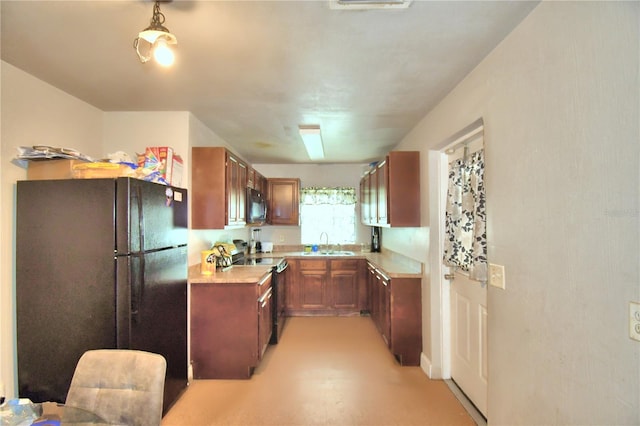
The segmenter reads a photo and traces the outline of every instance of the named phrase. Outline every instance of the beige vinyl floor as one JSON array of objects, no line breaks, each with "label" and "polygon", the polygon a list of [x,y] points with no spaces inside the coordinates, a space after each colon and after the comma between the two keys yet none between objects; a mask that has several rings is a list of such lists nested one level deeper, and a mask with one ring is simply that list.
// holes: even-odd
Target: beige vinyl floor
[{"label": "beige vinyl floor", "polygon": [[428,425],[476,425],[443,380],[430,380],[419,367],[401,367],[389,352],[369,317],[289,317],[280,342],[269,347],[262,362],[250,380],[194,380],[164,418],[161,426],[180,425],[288,425],[294,426],[331,425],[393,426]]}]

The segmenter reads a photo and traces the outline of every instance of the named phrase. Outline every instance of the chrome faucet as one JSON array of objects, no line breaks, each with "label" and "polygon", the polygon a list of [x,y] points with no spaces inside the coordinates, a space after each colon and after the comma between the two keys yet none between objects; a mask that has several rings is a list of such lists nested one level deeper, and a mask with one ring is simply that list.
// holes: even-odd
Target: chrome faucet
[{"label": "chrome faucet", "polygon": [[320,242],[322,246],[322,238],[323,234],[326,238],[325,239],[326,241],[325,246],[325,250],[323,251],[328,252],[329,250],[329,238],[327,233],[326,232],[322,232],[320,235]]}]

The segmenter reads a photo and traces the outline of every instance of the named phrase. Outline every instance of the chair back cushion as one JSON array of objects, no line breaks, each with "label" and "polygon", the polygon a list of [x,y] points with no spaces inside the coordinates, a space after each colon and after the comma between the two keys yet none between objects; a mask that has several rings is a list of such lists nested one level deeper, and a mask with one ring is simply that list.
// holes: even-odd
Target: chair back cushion
[{"label": "chair back cushion", "polygon": [[69,406],[78,407],[95,413],[112,424],[149,426],[160,425],[162,414],[163,396],[166,367],[166,361],[162,355],[142,351],[132,350],[105,349],[86,351],[79,360],[75,370],[65,404]]}]

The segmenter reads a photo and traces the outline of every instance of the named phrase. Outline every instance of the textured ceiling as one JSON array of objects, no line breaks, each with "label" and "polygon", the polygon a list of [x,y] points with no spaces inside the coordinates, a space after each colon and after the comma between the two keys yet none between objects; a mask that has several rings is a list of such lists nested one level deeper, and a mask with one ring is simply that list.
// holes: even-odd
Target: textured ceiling
[{"label": "textured ceiling", "polygon": [[154,3],[147,1],[5,1],[0,2],[1,59],[105,111],[189,111],[252,163],[310,163],[298,133],[299,124],[320,124],[325,145],[326,163],[365,162],[379,158],[394,146],[536,6],[537,1],[414,1],[404,10],[331,10],[328,0],[292,1],[174,1],[161,3],[166,25],[178,39],[176,64],[170,69],[140,63],[133,48],[133,38],[149,24]]}]

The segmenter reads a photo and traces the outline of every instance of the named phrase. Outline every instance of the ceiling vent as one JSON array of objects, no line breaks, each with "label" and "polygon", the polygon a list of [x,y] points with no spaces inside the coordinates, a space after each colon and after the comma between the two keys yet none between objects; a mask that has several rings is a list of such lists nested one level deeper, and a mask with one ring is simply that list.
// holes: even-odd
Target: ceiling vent
[{"label": "ceiling vent", "polygon": [[352,10],[361,10],[384,9],[407,9],[413,0],[329,0],[330,6],[331,9]]}]

